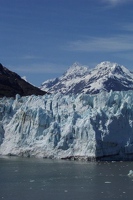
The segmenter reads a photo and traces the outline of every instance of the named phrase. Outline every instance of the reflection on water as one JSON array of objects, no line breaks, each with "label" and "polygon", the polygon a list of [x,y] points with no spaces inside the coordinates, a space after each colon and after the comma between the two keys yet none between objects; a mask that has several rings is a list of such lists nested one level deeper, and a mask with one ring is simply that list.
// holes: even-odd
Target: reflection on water
[{"label": "reflection on water", "polygon": [[124,199],[132,200],[133,184],[133,177],[127,176],[129,170],[133,170],[133,162],[87,162],[65,161],[57,160],[39,159],[25,158],[5,157],[0,159],[0,199],[11,200],[53,200],[57,199],[62,200],[100,200],[106,199],[113,200],[111,199],[126,200]]}]

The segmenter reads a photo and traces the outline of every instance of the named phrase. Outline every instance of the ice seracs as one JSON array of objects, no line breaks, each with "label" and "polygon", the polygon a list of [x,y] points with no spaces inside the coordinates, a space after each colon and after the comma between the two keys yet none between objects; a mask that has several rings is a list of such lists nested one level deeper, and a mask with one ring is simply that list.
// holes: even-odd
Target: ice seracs
[{"label": "ice seracs", "polygon": [[22,97],[21,98],[18,94],[15,99],[11,98],[4,98],[0,99],[0,155],[6,155],[32,156],[56,158],[68,159],[66,158],[82,159],[82,158],[87,160],[91,159],[110,160],[133,160],[133,91],[117,92],[110,91],[109,93],[104,91],[94,95],[85,94],[73,95],[64,95],[59,93],[51,95]]}]

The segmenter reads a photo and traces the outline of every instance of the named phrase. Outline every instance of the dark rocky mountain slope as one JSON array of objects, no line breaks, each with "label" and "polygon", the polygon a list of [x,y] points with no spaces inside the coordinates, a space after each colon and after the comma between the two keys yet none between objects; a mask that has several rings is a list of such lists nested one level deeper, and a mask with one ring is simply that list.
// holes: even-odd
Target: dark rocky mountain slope
[{"label": "dark rocky mountain slope", "polygon": [[16,73],[9,70],[1,64],[0,65],[0,97],[5,97],[3,96],[9,97],[13,97],[17,94],[20,94],[22,96],[28,96],[33,94],[36,95],[42,95],[46,94],[46,92],[41,90],[38,88],[34,86],[27,82],[23,79]]}]

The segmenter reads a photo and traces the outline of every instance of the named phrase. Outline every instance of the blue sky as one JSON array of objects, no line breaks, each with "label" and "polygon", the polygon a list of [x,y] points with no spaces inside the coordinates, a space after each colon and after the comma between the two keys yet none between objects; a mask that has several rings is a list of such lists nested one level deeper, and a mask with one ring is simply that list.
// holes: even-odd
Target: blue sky
[{"label": "blue sky", "polygon": [[133,9],[133,0],[0,0],[0,63],[21,76],[26,76],[28,81],[37,86],[40,86],[42,82],[48,79],[60,76],[70,66],[75,62],[78,62],[91,68],[103,61],[107,61],[116,62],[125,66],[129,69],[133,71],[133,17],[132,13]]}]

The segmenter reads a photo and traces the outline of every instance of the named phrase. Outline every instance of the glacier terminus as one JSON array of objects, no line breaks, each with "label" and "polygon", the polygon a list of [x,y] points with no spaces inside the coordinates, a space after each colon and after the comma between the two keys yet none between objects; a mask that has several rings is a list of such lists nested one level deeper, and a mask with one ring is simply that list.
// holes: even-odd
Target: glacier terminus
[{"label": "glacier terminus", "polygon": [[60,93],[54,94],[47,94],[43,96],[36,96],[34,95],[23,97],[17,94],[15,98],[7,98],[5,97],[0,99],[0,155],[12,155],[30,157],[34,156],[37,157],[49,158],[66,159],[82,159],[89,160],[93,159],[100,160],[132,160],[133,156],[133,90],[125,91],[111,91],[110,92],[102,91],[97,94],[71,94],[65,95]]}]

